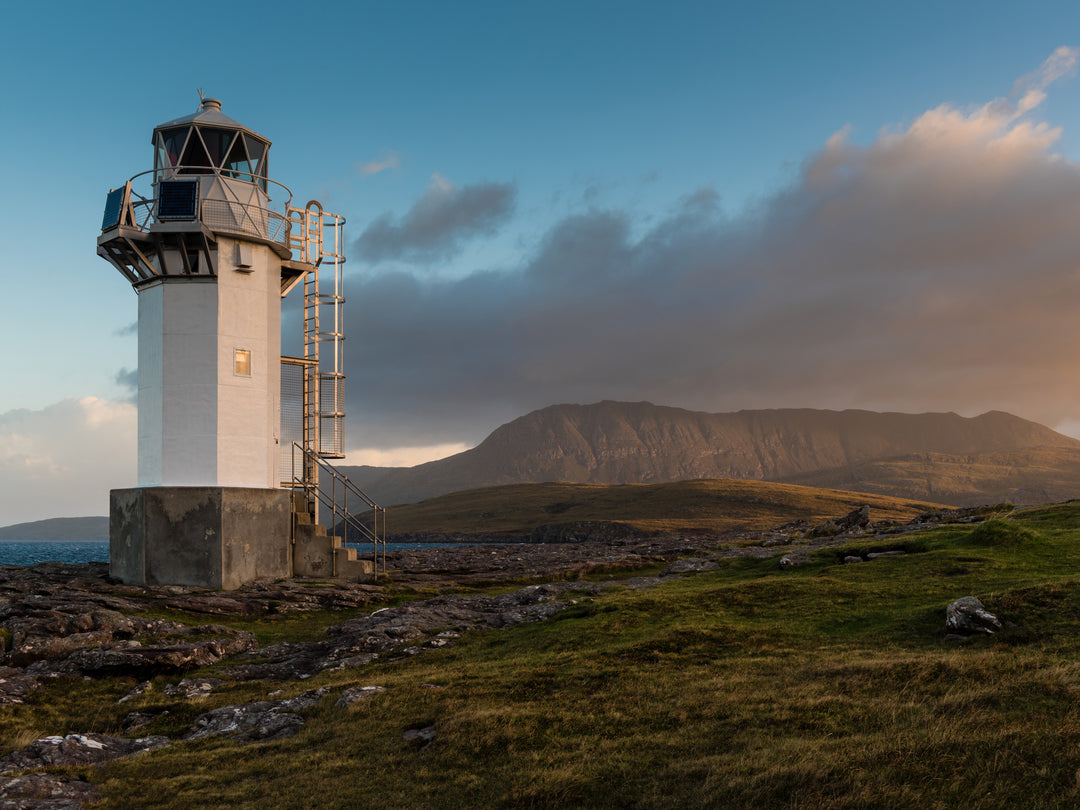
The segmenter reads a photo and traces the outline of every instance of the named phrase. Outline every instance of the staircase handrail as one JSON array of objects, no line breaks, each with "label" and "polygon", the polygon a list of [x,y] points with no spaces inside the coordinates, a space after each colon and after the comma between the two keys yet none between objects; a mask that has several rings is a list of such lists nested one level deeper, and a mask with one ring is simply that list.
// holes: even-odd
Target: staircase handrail
[{"label": "staircase handrail", "polygon": [[[302,489],[309,502],[314,498],[332,511],[332,529],[340,522],[345,523],[345,534],[344,543],[348,543],[348,528],[352,528],[373,545],[374,565],[378,568],[379,545],[382,546],[382,565],[385,572],[386,562],[385,536],[386,532],[386,509],[380,506],[344,474],[323,459],[317,453],[296,442],[292,443],[294,457],[293,470],[307,470],[307,461],[316,464],[320,470],[329,474],[332,480],[331,495],[327,495],[321,486],[313,483],[306,475],[302,477],[294,473],[292,480],[293,489]],[[348,508],[349,493],[360,500],[374,512],[371,528],[356,517]],[[298,450],[302,455],[304,463],[298,466],[295,462],[295,454]],[[337,489],[339,482],[343,490],[341,502],[337,498]],[[383,515],[380,529],[379,512]]]}]

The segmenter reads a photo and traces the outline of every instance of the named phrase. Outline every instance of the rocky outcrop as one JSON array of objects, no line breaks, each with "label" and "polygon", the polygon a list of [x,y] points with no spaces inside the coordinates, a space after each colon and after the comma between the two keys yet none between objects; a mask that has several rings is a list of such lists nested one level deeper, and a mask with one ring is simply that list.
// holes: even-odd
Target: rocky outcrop
[{"label": "rocky outcrop", "polygon": [[25,748],[0,758],[0,775],[8,775],[22,770],[95,764],[119,757],[155,750],[169,744],[168,738],[159,736],[131,739],[92,734],[69,734],[65,736],[50,736],[38,739]]},{"label": "rocky outcrop", "polygon": [[220,707],[199,716],[196,720],[193,728],[184,736],[183,740],[196,740],[217,736],[229,736],[239,742],[250,742],[280,739],[294,735],[305,722],[298,712],[312,708],[329,690],[329,686],[314,690],[310,690],[294,698]]},{"label": "rocky outcrop", "polygon": [[0,806],[5,810],[80,810],[88,804],[101,800],[101,792],[81,776],[75,775],[32,772],[8,778],[0,778]]},{"label": "rocky outcrop", "polygon": [[293,680],[307,678],[325,669],[362,666],[385,654],[414,655],[424,647],[435,648],[448,645],[446,631],[457,633],[470,629],[506,627],[550,617],[564,606],[558,597],[568,593],[580,594],[595,593],[600,587],[592,584],[559,582],[525,587],[512,593],[495,596],[447,595],[377,611],[329,628],[324,639],[319,641],[270,645],[250,654],[236,656],[238,664],[218,670],[221,675],[237,680]]},{"label": "rocky outcrop", "polygon": [[810,531],[810,537],[832,537],[843,533],[853,534],[867,530],[870,526],[870,506],[862,505],[843,517],[829,520]]}]

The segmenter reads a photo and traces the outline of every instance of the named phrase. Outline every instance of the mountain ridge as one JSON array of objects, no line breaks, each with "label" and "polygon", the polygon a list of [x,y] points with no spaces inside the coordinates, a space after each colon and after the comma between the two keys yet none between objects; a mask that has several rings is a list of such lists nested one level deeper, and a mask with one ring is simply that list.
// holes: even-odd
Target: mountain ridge
[{"label": "mountain ridge", "polygon": [[109,516],[85,516],[83,517],[65,517],[26,522],[0,527],[0,540],[8,540],[66,542],[106,541],[109,537]]},{"label": "mountain ridge", "polygon": [[[750,410],[714,414],[643,402],[632,403],[608,401],[585,405],[561,404],[539,409],[500,426],[474,448],[450,457],[409,468],[342,467],[345,472],[378,501],[388,504],[411,502],[460,490],[505,484],[556,481],[609,484],[652,483],[705,478],[753,479],[818,486],[815,475],[831,482],[820,486],[870,491],[902,497],[961,503],[984,503],[1011,489],[1003,484],[1015,472],[1008,454],[1040,451],[1045,477],[1025,482],[1025,489],[1080,492],[1080,441],[1003,411],[990,411],[972,418],[950,413],[911,414],[857,410],[782,409]],[[982,486],[974,491],[939,480],[936,492],[904,480],[894,467],[881,483],[874,464],[921,455],[969,459],[984,466]],[[948,478],[957,476],[962,466],[950,461]]]}]

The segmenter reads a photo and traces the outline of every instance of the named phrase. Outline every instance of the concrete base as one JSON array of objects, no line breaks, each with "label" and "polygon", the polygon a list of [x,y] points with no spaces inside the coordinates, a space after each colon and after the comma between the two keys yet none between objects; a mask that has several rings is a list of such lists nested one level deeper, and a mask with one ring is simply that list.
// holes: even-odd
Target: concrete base
[{"label": "concrete base", "polygon": [[166,486],[113,490],[110,494],[110,575],[128,584],[161,585],[187,585],[216,589],[233,589],[257,579],[290,577],[292,573],[292,552],[290,539],[291,503],[289,490],[228,487],[177,487]]}]

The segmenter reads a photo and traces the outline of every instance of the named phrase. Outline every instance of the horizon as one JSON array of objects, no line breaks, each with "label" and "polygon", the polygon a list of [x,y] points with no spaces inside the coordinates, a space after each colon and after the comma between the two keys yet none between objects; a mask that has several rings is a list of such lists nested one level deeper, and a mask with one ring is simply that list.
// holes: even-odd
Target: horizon
[{"label": "horizon", "polygon": [[[33,110],[33,124],[3,131],[6,221],[20,223],[22,255],[8,263],[7,343],[0,399],[0,524],[108,512],[108,490],[135,484],[135,293],[93,250],[106,192],[152,164],[151,130],[197,106],[197,87],[223,102],[223,112],[272,140],[271,177],[346,218],[346,465],[412,466],[469,449],[502,424],[555,402],[650,401],[706,413],[782,408],[974,415],[998,409],[1080,439],[1080,387],[1071,370],[1080,342],[1069,327],[1080,265],[1080,112],[1079,51],[1059,33],[1080,21],[1075,3],[1036,3],[1019,16],[1006,4],[869,8],[851,1],[813,9],[787,2],[740,10],[689,3],[551,3],[541,7],[421,2],[406,8],[337,9],[316,53],[288,41],[276,14],[215,7],[216,32],[157,42],[157,59],[172,69],[127,75],[120,91],[102,91],[100,78],[118,70],[118,50],[97,43],[142,43],[174,23],[167,9],[75,8],[55,21],[26,6],[11,11],[11,28],[22,34],[0,58],[20,82],[8,92],[12,109]],[[312,69],[340,80],[313,88],[303,79]],[[295,300],[286,310],[282,331],[296,330]]]}]

